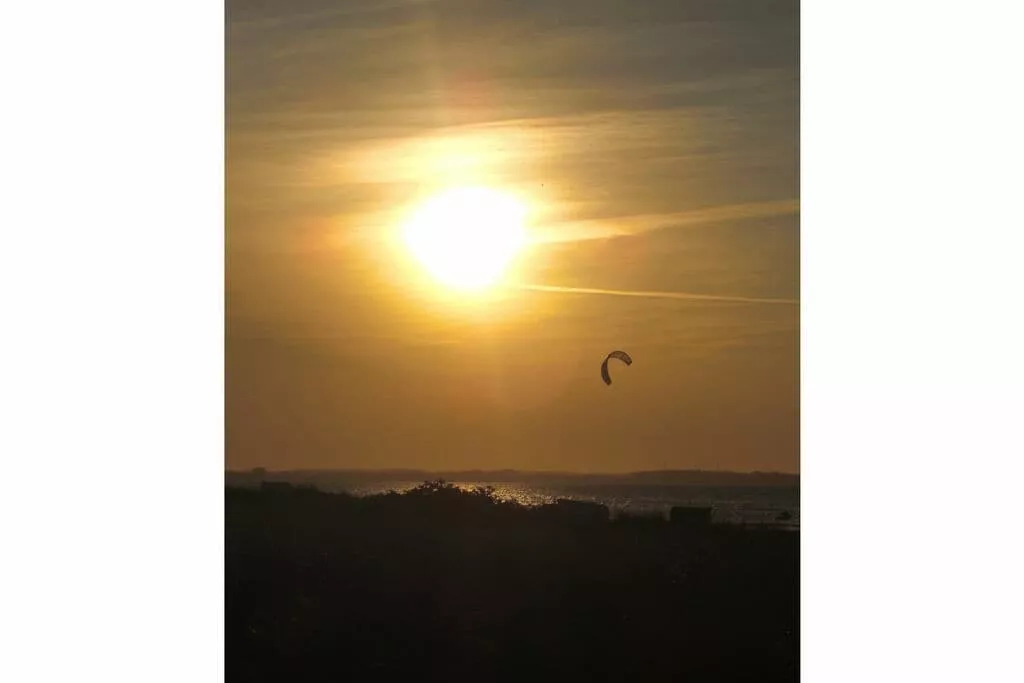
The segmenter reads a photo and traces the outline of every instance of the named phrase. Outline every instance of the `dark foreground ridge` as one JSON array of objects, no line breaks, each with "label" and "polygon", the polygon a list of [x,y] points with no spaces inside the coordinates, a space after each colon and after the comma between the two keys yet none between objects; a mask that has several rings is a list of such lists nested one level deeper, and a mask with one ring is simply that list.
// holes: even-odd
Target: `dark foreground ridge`
[{"label": "dark foreground ridge", "polygon": [[466,492],[438,480],[401,494],[393,493],[361,498],[275,483],[260,489],[226,489],[226,668],[228,681],[341,681],[393,675],[409,680],[656,681],[797,681],[799,646],[799,532],[743,529],[708,524],[702,511],[677,510],[672,519],[624,517],[611,522],[605,506],[568,502],[533,508],[498,500],[487,488]]}]

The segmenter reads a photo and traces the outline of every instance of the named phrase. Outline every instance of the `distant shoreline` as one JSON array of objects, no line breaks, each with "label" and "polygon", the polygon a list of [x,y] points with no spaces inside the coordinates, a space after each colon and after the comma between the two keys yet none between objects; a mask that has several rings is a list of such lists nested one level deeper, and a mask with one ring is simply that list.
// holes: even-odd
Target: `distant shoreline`
[{"label": "distant shoreline", "polygon": [[453,482],[474,482],[531,483],[535,482],[589,484],[761,486],[800,487],[800,475],[780,472],[740,472],[709,470],[665,470],[622,473],[587,473],[555,471],[486,470],[455,470],[439,471],[412,469],[303,469],[277,470],[255,468],[246,470],[225,469],[226,479],[246,479],[257,476],[280,480],[329,478],[354,482],[387,480],[428,481],[440,479]]}]

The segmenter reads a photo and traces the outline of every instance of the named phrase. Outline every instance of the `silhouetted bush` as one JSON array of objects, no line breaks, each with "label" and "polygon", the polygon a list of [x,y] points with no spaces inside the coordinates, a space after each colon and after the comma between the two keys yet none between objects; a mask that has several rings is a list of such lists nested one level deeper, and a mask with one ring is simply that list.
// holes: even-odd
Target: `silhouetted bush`
[{"label": "silhouetted bush", "polygon": [[695,526],[706,525],[712,524],[712,507],[678,506],[673,506],[670,511],[670,521],[675,524]]},{"label": "silhouetted bush", "polygon": [[661,511],[655,510],[636,510],[622,509],[615,515],[614,520],[617,524],[630,524],[639,525],[662,524],[666,522],[664,515]]},{"label": "silhouetted bush", "polygon": [[490,489],[463,490],[445,481],[427,482],[403,494],[393,492],[366,497],[277,489],[227,489],[226,496],[225,638],[227,681],[334,681],[406,676],[422,680],[593,680],[798,681],[799,533],[769,530],[746,532],[714,524],[681,531],[670,523],[636,525],[609,522],[607,506],[568,500],[532,509],[501,499]]},{"label": "silhouetted bush", "polygon": [[536,507],[536,516],[550,521],[579,524],[605,523],[609,520],[610,512],[607,506],[594,502],[565,499],[558,499],[551,503]]}]

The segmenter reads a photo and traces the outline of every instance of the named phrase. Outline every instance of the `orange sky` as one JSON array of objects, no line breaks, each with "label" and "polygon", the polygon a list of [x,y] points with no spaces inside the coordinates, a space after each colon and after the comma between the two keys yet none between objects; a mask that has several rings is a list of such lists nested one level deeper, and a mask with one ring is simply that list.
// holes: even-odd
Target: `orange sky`
[{"label": "orange sky", "polygon": [[[664,467],[799,471],[798,7],[796,2],[698,1],[625,2],[453,0],[244,2],[229,0],[227,53],[227,465],[232,468],[391,467],[624,471]],[[443,187],[467,183],[516,192],[529,203],[531,243],[499,286],[474,299],[448,291],[426,276],[396,238],[402,218],[416,202]],[[614,385],[600,382],[599,361],[615,347],[630,351],[634,365],[613,368]]]}]

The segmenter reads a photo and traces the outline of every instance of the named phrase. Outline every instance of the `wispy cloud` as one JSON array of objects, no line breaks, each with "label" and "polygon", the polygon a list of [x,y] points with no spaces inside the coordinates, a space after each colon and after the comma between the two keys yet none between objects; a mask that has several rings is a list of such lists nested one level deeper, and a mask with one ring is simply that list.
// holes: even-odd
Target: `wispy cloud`
[{"label": "wispy cloud", "polygon": [[799,212],[799,200],[787,199],[719,206],[687,211],[656,214],[615,216],[575,221],[565,221],[540,228],[533,241],[539,243],[567,242],[630,235],[656,230],[750,219],[794,215]]},{"label": "wispy cloud", "polygon": [[286,9],[281,12],[257,13],[245,7],[240,7],[243,3],[228,3],[229,17],[227,25],[232,32],[255,32],[285,28],[314,27],[323,22],[389,11],[428,3],[434,0],[379,0],[375,2],[351,3],[303,11],[290,11]]},{"label": "wispy cloud", "polygon": [[609,289],[551,286],[532,284],[517,284],[515,288],[532,291],[556,293],[596,295],[683,300],[709,302],[798,306],[799,300],[700,294],[683,292],[618,290]]}]

